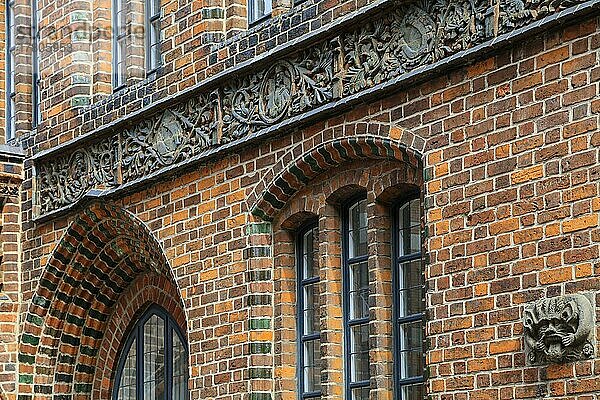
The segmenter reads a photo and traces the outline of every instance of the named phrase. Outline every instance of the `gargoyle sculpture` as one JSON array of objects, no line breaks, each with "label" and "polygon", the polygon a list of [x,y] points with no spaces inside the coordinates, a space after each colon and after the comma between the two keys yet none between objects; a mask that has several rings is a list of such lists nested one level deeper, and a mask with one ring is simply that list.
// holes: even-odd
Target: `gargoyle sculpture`
[{"label": "gargoyle sculpture", "polygon": [[595,311],[593,305],[593,297],[589,298],[581,294],[574,294],[564,296],[539,300],[527,306],[524,311],[524,328],[527,362],[532,365],[550,363],[563,363],[591,358],[594,354]]}]

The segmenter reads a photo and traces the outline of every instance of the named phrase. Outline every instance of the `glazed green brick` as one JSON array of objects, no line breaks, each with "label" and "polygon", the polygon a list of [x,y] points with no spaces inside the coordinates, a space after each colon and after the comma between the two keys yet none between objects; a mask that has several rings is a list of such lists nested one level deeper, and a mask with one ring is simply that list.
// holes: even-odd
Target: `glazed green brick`
[{"label": "glazed green brick", "polygon": [[270,329],[271,327],[271,319],[269,318],[255,318],[249,320],[249,324],[250,330],[261,330]]},{"label": "glazed green brick", "polygon": [[28,344],[32,344],[30,345],[36,346],[39,344],[40,340],[40,338],[27,333],[24,333],[22,336],[22,342]]},{"label": "glazed green brick", "polygon": [[33,375],[31,374],[19,374],[19,383],[30,384],[34,383],[33,382]]},{"label": "glazed green brick", "polygon": [[249,394],[249,400],[271,400],[271,394],[266,392],[254,392]]},{"label": "glazed green brick", "polygon": [[43,324],[43,319],[40,317],[36,315],[32,314],[28,314],[26,320],[31,323],[37,326],[42,326]]},{"label": "glazed green brick", "polygon": [[270,343],[251,343],[250,346],[250,353],[253,354],[267,354],[271,353],[272,348],[272,344]]},{"label": "glazed green brick", "polygon": [[246,225],[246,235],[261,234],[270,234],[271,232],[271,224],[266,222],[262,222],[264,223],[253,223]]},{"label": "glazed green brick", "polygon": [[271,368],[250,368],[249,371],[249,375],[250,379],[268,379],[272,377],[272,372]]},{"label": "glazed green brick", "polygon": [[19,362],[27,364],[35,364],[35,357],[34,355],[30,355],[21,353],[18,356],[18,358]]},{"label": "glazed green brick", "polygon": [[81,327],[85,324],[85,320],[74,315],[70,314],[68,314],[66,318],[66,320],[67,322],[78,326]]}]

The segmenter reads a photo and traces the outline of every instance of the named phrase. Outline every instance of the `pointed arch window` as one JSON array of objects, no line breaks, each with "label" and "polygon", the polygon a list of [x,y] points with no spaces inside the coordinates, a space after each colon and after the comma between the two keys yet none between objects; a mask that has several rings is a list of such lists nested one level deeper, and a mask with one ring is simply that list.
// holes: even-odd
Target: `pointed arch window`
[{"label": "pointed arch window", "polygon": [[158,306],[152,306],[142,316],[131,331],[124,347],[118,366],[113,393],[113,400],[188,400],[187,384],[188,378],[188,355],[186,341],[177,324],[167,312]]}]

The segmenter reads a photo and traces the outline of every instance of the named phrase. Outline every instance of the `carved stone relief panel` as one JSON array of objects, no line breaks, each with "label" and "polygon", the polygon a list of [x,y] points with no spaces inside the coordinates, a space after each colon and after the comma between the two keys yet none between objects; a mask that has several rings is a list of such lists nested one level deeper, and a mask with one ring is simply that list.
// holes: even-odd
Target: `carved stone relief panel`
[{"label": "carved stone relief panel", "polygon": [[338,40],[334,39],[317,44],[294,56],[276,62],[264,70],[234,80],[222,88],[222,105],[223,131],[221,142],[226,143],[237,139],[293,116],[329,102],[341,95],[340,83],[335,73],[336,63],[339,52]]},{"label": "carved stone relief panel", "polygon": [[69,154],[63,155],[37,166],[39,204],[43,214],[71,204],[83,197],[91,189],[97,187],[112,187],[116,185],[115,175],[118,143],[117,137],[109,137],[99,142],[80,148]]},{"label": "carved stone relief panel", "polygon": [[535,365],[551,363],[563,363],[592,358],[595,353],[595,302],[592,294],[573,294],[563,296],[539,300],[527,306],[524,311],[524,329],[526,357],[528,365]]},{"label": "carved stone relief panel", "polygon": [[366,24],[361,29],[343,35],[344,73],[344,94],[352,94],[373,86],[394,77],[431,63],[485,41],[493,35],[493,9],[489,0],[424,0],[402,6],[380,18]]},{"label": "carved stone relief panel", "polygon": [[436,62],[490,40],[500,33],[509,32],[553,12],[584,1],[580,0],[500,0],[499,4],[490,0],[419,0],[411,3],[393,3],[385,10],[357,23],[349,29],[331,33],[327,39],[305,45],[303,49],[290,48],[289,55],[273,60],[265,66],[256,66],[251,71],[221,78],[217,88],[198,93],[191,98],[175,101],[165,109],[158,110],[144,118],[125,123],[108,138],[93,139],[64,154],[57,152],[36,161],[38,200],[42,214],[70,205],[84,196],[90,189],[112,187],[138,180],[199,155],[210,147],[231,142],[276,125],[339,99],[360,93],[408,72]]},{"label": "carved stone relief panel", "polygon": [[202,150],[216,143],[219,128],[218,109],[219,98],[216,92],[192,98],[139,123],[132,128],[125,130],[122,134],[121,152],[122,156],[121,164],[123,181],[127,182],[140,178],[167,166],[183,161],[198,154]]},{"label": "carved stone relief panel", "polygon": [[525,26],[531,22],[573,6],[584,2],[580,0],[500,0],[500,5],[498,29],[499,34],[510,32],[512,30]]}]

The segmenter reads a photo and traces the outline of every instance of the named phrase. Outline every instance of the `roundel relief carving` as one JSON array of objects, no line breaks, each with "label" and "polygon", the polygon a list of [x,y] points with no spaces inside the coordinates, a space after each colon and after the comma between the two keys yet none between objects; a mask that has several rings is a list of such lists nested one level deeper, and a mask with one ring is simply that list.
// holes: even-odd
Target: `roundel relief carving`
[{"label": "roundel relief carving", "polygon": [[402,48],[404,55],[409,59],[413,59],[418,57],[428,51],[429,43],[434,36],[434,24],[429,15],[421,9],[413,6],[408,9],[401,21],[400,26],[400,31],[403,39]]},{"label": "roundel relief carving", "polygon": [[260,87],[260,92],[259,111],[262,118],[268,123],[272,123],[278,121],[287,114],[292,102],[292,96],[295,91],[295,74],[293,66],[288,62],[277,62],[265,73],[263,81]]}]

